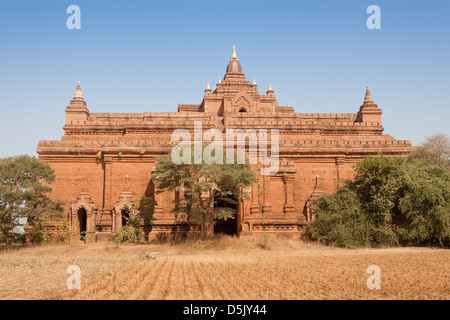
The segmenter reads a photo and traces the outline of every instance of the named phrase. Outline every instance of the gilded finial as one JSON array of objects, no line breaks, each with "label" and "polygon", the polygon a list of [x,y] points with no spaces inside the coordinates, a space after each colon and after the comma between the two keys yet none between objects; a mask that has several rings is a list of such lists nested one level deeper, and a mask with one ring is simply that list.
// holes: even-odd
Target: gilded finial
[{"label": "gilded finial", "polygon": [[211,90],[210,87],[209,82],[207,82],[207,85],[205,90]]},{"label": "gilded finial", "polygon": [[256,85],[255,77],[254,77],[252,85]]},{"label": "gilded finial", "polygon": [[221,82],[220,75],[218,79],[218,84],[222,83]]},{"label": "gilded finial", "polygon": [[231,59],[238,59],[236,54],[235,45],[233,45],[232,56],[231,54]]},{"label": "gilded finial", "polygon": [[269,84],[268,92],[273,92],[273,90],[270,83]]}]

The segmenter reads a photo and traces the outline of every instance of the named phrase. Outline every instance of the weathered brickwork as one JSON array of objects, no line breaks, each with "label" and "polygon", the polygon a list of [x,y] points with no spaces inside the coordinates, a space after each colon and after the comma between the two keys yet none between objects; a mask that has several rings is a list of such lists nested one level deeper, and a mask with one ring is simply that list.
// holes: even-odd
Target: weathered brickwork
[{"label": "weathered brickwork", "polygon": [[[243,236],[257,236],[263,232],[270,232],[279,236],[294,237],[299,235],[301,229],[311,217],[307,204],[323,192],[330,193],[353,175],[353,165],[367,155],[375,155],[381,151],[386,155],[401,156],[408,154],[412,148],[410,142],[396,140],[391,136],[383,133],[381,110],[374,102],[367,86],[364,102],[357,113],[315,114],[296,113],[292,106],[279,106],[271,85],[265,94],[260,94],[255,81],[247,81],[234,49],[227,67],[226,73],[213,90],[208,85],[200,105],[178,104],[178,112],[116,113],[91,113],[88,109],[78,84],[74,97],[66,108],[65,132],[60,141],[40,141],[37,148],[40,159],[50,164],[56,172],[53,197],[67,200],[67,219],[76,238],[84,231],[93,239],[100,240],[108,238],[113,230],[121,227],[121,208],[128,202],[144,194],[157,200],[158,204],[154,210],[155,222],[147,230],[150,240],[162,234],[182,234],[187,230],[183,224],[176,223],[173,213],[174,199],[183,195],[167,193],[156,194],[154,183],[150,178],[155,166],[156,157],[169,152],[176,142],[171,142],[171,135],[174,130],[184,128],[193,133],[195,121],[201,121],[203,131],[214,127],[223,132],[227,129],[279,129],[279,155],[280,167],[277,174],[270,176],[259,175],[253,186],[247,189],[252,198],[238,201],[234,233]],[[195,232],[199,229],[192,225],[188,232]],[[259,172],[259,166],[255,165],[255,172]]]}]

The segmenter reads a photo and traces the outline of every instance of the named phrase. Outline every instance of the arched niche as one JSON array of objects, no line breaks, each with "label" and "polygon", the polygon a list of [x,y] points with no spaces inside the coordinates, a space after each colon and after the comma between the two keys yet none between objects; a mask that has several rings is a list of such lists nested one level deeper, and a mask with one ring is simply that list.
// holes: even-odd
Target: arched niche
[{"label": "arched niche", "polygon": [[123,223],[123,210],[125,206],[129,205],[136,200],[132,193],[129,191],[123,191],[114,205],[112,210],[113,224],[113,230],[116,230],[122,227]]},{"label": "arched niche", "polygon": [[79,237],[84,230],[86,234],[90,233],[94,233],[96,230],[96,218],[98,209],[91,196],[89,192],[84,189],[79,195],[75,203],[72,204],[71,209],[71,214],[69,219],[69,223],[72,229],[72,234]]}]

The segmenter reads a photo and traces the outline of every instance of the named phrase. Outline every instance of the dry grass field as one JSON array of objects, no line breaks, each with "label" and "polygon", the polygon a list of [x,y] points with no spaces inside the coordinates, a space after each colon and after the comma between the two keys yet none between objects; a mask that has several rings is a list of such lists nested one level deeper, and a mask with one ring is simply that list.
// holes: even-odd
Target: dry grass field
[{"label": "dry grass field", "polygon": [[[0,299],[244,299],[450,299],[450,251],[442,249],[415,248],[359,249],[353,250],[327,247],[290,240],[275,241],[270,251],[258,247],[257,241],[224,237],[215,240],[195,241],[183,244],[137,245],[116,245],[110,243],[59,245],[26,248],[0,251]],[[78,265],[81,270],[81,289],[66,289],[68,265]],[[366,282],[369,276],[366,272],[369,265],[377,265],[381,270],[381,289],[368,290]],[[143,252],[158,252],[155,260],[139,258]]]}]

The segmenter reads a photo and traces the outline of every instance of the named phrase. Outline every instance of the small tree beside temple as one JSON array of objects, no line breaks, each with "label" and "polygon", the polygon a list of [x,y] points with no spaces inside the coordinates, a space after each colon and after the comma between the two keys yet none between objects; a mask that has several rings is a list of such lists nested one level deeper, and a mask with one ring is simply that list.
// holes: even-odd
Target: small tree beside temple
[{"label": "small tree beside temple", "polygon": [[[252,185],[256,179],[256,175],[248,163],[242,164],[237,164],[235,160],[233,164],[218,164],[214,163],[210,164],[203,162],[200,165],[190,161],[195,164],[176,164],[173,162],[170,154],[163,156],[159,157],[156,166],[156,171],[152,176],[159,193],[167,190],[174,191],[183,191],[184,195],[181,199],[177,200],[177,204],[172,211],[176,214],[182,213],[186,214],[188,223],[197,224],[201,226],[201,233],[202,239],[205,239],[208,232],[217,220],[224,220],[234,217],[236,210],[231,208],[226,207],[214,208],[214,197],[219,195],[223,201],[231,203],[235,202],[235,199],[244,199],[249,197],[244,188]],[[191,153],[193,158],[195,153]]]},{"label": "small tree beside temple", "polygon": [[12,240],[15,236],[15,229],[23,225],[25,219],[30,228],[31,232],[30,239],[33,243],[42,243],[48,240],[46,234],[45,221],[53,218],[62,216],[63,208],[63,201],[50,199],[49,194],[53,189],[51,185],[55,178],[53,169],[47,164],[36,158],[24,155],[0,159],[0,232],[7,245],[10,245]]}]

